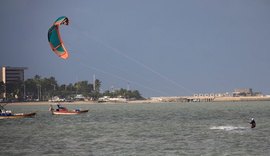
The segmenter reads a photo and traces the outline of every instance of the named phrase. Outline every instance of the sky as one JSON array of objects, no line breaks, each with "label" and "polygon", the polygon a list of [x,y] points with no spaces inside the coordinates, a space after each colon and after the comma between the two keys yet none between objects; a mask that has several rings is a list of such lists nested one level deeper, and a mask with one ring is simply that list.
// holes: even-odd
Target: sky
[{"label": "sky", "polygon": [[[126,89],[137,90],[145,97],[162,96],[181,96],[197,94],[233,92],[235,88],[250,88],[264,94],[270,94],[270,0],[264,0],[142,0],[75,0],[1,0],[0,5],[0,16],[1,20],[0,29],[1,33],[0,44],[0,66],[28,67],[25,73],[25,79],[32,78],[36,75],[43,77],[55,77],[59,84],[67,84],[85,80],[93,82],[93,75],[102,82],[102,91],[122,88]],[[55,20],[62,15],[69,18],[71,24],[61,26],[61,36],[70,55],[68,59],[64,60],[56,56],[50,48],[47,37],[48,30]]]}]

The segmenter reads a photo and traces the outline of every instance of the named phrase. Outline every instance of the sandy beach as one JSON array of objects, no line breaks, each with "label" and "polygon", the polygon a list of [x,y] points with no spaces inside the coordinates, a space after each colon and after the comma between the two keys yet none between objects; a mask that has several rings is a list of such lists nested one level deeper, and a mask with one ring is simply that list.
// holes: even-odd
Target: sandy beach
[{"label": "sandy beach", "polygon": [[87,101],[83,101],[67,102],[60,102],[56,103],[58,102],[40,101],[42,102],[19,102],[9,103],[9,105],[24,105],[29,106],[34,105],[32,106],[37,105],[55,105],[59,103],[66,105],[70,105],[83,104],[97,104],[97,102]]},{"label": "sandy beach", "polygon": [[[29,106],[34,105],[55,105],[58,103],[60,103],[66,105],[71,105],[84,104],[88,105],[93,104],[116,104],[114,103],[121,104],[127,104],[146,103],[171,103],[180,102],[176,100],[173,100],[178,98],[172,97],[163,97],[163,99],[162,100],[152,99],[142,100],[138,100],[123,102],[104,102],[100,103],[96,101],[83,101],[65,102],[51,102],[47,101],[33,102],[19,102],[9,103],[9,105],[25,105]],[[266,96],[258,97],[260,96],[256,96],[252,97],[218,97],[212,98],[214,99],[208,102],[238,102],[257,101],[270,101],[270,97]],[[202,100],[201,100],[201,102],[207,102]],[[201,99],[204,99],[202,96]],[[185,102],[181,102],[179,103],[183,103]],[[196,98],[198,98],[197,96]]]}]

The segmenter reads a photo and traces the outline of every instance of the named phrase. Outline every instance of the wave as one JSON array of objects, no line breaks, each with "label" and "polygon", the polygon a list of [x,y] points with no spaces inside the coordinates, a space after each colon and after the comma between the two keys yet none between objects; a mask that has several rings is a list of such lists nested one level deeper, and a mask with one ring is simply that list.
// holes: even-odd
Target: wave
[{"label": "wave", "polygon": [[215,130],[223,130],[227,131],[238,130],[243,130],[247,129],[247,127],[235,126],[213,126],[211,127],[210,128],[210,129]]}]

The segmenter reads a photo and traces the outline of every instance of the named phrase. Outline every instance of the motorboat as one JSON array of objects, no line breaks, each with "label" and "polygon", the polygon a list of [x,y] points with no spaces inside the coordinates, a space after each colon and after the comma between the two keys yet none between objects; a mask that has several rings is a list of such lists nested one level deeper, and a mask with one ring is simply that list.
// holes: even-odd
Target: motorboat
[{"label": "motorboat", "polygon": [[65,107],[61,106],[63,105],[57,104],[57,109],[54,109],[52,105],[50,105],[49,111],[51,111],[53,115],[75,115],[79,114],[86,113],[89,111],[87,110],[83,110],[79,109],[69,110]]},{"label": "motorboat", "polygon": [[29,113],[14,113],[10,110],[6,110],[4,107],[4,105],[0,105],[0,119],[8,119],[23,118],[29,117],[33,117],[37,114],[35,112]]}]

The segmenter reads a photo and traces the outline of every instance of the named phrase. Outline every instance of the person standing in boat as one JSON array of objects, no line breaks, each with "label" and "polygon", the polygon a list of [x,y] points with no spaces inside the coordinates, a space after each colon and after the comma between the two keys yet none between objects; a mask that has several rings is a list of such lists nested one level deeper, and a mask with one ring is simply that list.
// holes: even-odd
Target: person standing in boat
[{"label": "person standing in boat", "polygon": [[67,109],[61,105],[59,104],[57,104],[58,109],[56,110],[58,111],[62,111],[60,110],[64,111],[67,111]]},{"label": "person standing in boat", "polygon": [[57,104],[58,109],[64,109],[64,107],[59,104]]},{"label": "person standing in boat", "polygon": [[256,127],[256,123],[254,119],[255,118],[252,118],[250,124],[251,124],[251,128],[255,128]]}]

